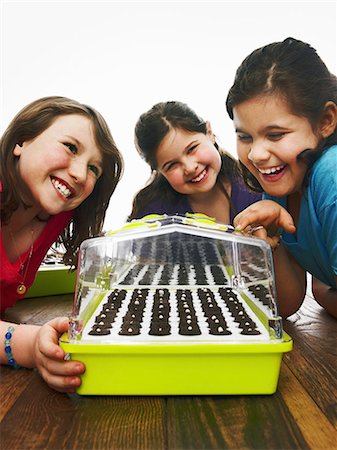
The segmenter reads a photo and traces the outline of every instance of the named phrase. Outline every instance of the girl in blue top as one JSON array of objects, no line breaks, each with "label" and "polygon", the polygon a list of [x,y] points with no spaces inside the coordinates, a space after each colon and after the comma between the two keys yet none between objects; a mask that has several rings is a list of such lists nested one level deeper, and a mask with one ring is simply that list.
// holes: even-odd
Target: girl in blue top
[{"label": "girl in blue top", "polygon": [[[245,59],[237,70],[234,83],[229,92],[226,104],[229,116],[233,119],[237,136],[237,150],[243,169],[246,183],[258,192],[264,192],[264,199],[246,209],[235,217],[234,222],[238,230],[245,230],[257,225],[264,225],[255,235],[267,239],[275,249],[273,254],[279,309],[282,316],[286,317],[297,311],[303,302],[306,290],[306,271],[313,275],[313,294],[317,302],[331,314],[337,318],[337,135],[336,131],[337,117],[337,80],[310,45],[290,37],[282,42],[273,43],[256,50]],[[283,235],[278,245],[280,230]]]}]

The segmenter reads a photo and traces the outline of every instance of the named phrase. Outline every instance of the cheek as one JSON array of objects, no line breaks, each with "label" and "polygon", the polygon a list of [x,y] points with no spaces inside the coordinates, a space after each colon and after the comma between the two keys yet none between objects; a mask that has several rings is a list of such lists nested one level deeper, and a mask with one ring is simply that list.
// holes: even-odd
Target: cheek
[{"label": "cheek", "polygon": [[237,145],[237,154],[238,158],[241,162],[245,164],[247,161],[248,163],[248,149],[245,149],[239,142]]},{"label": "cheek", "polygon": [[221,168],[221,165],[222,163],[220,154],[219,154],[217,150],[216,152],[215,161],[215,167],[217,172],[219,173]]},{"label": "cheek", "polygon": [[44,147],[38,150],[37,156],[40,158],[42,164],[45,163],[47,167],[48,166],[52,166],[51,167],[60,165],[61,166],[67,165],[71,157],[67,152],[63,146],[54,146],[47,150],[47,147]]},{"label": "cheek", "polygon": [[180,173],[178,172],[180,171],[173,171],[172,173],[164,175],[164,176],[170,185],[175,186],[179,185],[182,181],[182,178]]},{"label": "cheek", "polygon": [[92,179],[89,179],[86,184],[83,194],[83,197],[84,199],[90,196],[94,189],[96,184],[96,180]]},{"label": "cheek", "polygon": [[207,163],[215,162],[216,154],[217,153],[218,153],[212,145],[212,147],[208,146],[204,146],[204,147],[198,149],[196,153],[192,156],[195,160],[200,162]]},{"label": "cheek", "polygon": [[221,161],[221,157],[219,153],[215,148],[216,147],[214,147],[210,148],[201,154],[199,154],[197,160],[198,158],[199,162],[212,167],[215,171],[215,172],[219,173],[221,166],[222,162]]}]

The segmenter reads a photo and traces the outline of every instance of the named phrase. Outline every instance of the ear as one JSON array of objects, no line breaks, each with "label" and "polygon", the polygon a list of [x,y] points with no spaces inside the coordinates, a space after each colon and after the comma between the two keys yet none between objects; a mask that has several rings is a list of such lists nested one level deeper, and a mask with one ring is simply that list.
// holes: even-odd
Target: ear
[{"label": "ear", "polygon": [[215,140],[215,137],[211,127],[211,125],[209,121],[206,121],[206,125],[207,135],[212,141],[214,144]]},{"label": "ear", "polygon": [[14,147],[13,154],[16,156],[20,156],[22,151],[22,145],[23,144],[19,143]]},{"label": "ear", "polygon": [[320,122],[320,131],[323,138],[328,138],[336,130],[337,122],[337,106],[334,102],[330,101],[325,104],[324,111],[322,118]]}]

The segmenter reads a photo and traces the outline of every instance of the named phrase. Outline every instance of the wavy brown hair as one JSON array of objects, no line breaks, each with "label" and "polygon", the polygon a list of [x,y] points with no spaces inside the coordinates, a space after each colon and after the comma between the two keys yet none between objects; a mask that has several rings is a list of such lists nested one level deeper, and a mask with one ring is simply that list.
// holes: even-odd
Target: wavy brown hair
[{"label": "wavy brown hair", "polygon": [[4,224],[8,222],[12,214],[23,202],[17,187],[18,183],[17,158],[13,152],[16,144],[33,139],[50,127],[56,118],[60,116],[74,114],[81,115],[88,118],[92,124],[94,132],[95,143],[100,150],[103,158],[102,163],[103,173],[97,181],[91,195],[78,206],[74,212],[74,217],[57,242],[65,247],[64,263],[70,265],[76,265],[79,246],[83,240],[101,234],[106,211],[111,197],[122,174],[123,166],[123,159],[115,143],[108,126],[101,114],[91,107],[68,98],[59,96],[49,96],[34,101],[22,109],[14,118],[5,131],[0,141],[1,160],[0,165],[0,179],[2,184],[1,203],[1,219]]}]

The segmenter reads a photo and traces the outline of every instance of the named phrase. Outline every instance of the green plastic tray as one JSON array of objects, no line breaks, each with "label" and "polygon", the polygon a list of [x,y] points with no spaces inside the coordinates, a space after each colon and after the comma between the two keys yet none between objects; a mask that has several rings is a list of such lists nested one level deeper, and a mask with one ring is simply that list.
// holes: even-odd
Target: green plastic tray
[{"label": "green plastic tray", "polygon": [[103,344],[69,343],[67,334],[63,335],[59,344],[73,359],[82,361],[86,367],[86,371],[82,378],[82,384],[76,393],[84,395],[210,395],[245,394],[272,394],[276,391],[283,353],[292,350],[292,339],[284,332],[283,339],[275,341],[258,343],[239,343],[175,344]]},{"label": "green plastic tray", "polygon": [[26,296],[27,298],[34,297],[38,297],[50,295],[56,295],[73,293],[75,289],[76,279],[76,271],[69,272],[69,267],[61,265],[59,266],[50,266],[40,267],[33,285],[31,287],[28,291]]}]

